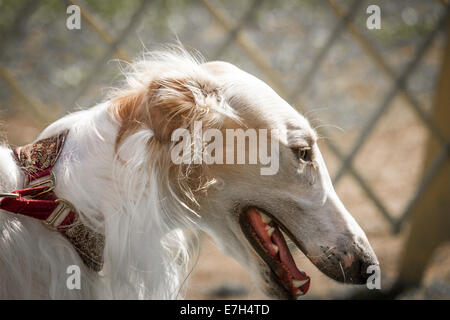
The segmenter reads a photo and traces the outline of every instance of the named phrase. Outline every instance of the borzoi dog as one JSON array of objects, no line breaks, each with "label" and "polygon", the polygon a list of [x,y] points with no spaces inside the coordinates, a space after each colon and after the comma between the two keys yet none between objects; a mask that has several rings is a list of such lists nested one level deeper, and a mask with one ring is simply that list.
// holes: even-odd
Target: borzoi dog
[{"label": "borzoi dog", "polygon": [[[112,92],[107,101],[88,109],[70,114],[53,123],[42,132],[34,144],[14,150],[4,145],[0,149],[0,190],[1,194],[0,229],[0,298],[75,299],[174,299],[183,297],[186,281],[199,247],[197,232],[203,230],[212,236],[221,250],[235,259],[248,271],[258,288],[270,298],[295,298],[306,293],[310,285],[310,278],[296,266],[286,242],[286,236],[325,274],[340,282],[363,284],[369,276],[367,268],[379,263],[364,233],[336,195],[317,143],[317,135],[306,120],[262,81],[226,62],[202,62],[181,50],[146,53],[144,59],[129,65],[124,86]],[[180,145],[172,136],[179,128],[189,131],[195,141],[194,123],[201,123],[202,129],[225,135],[227,130],[266,130],[278,161],[275,173],[261,174],[267,165],[259,157],[257,163],[229,161],[207,162],[177,162],[173,160],[174,149]],[[68,285],[68,270],[79,267],[80,285],[74,289]],[[223,140],[224,151],[216,150],[214,157],[226,157],[225,153],[236,151],[229,159],[237,160],[238,147],[227,148],[228,142]],[[262,148],[260,136],[256,145],[244,144],[245,153]],[[209,143],[202,141],[199,152],[205,152]]]}]

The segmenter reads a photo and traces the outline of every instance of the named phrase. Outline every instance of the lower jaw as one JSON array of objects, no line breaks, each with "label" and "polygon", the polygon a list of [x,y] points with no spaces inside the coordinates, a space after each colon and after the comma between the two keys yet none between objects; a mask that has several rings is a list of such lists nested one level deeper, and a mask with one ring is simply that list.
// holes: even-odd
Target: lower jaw
[{"label": "lower jaw", "polygon": [[[269,266],[270,271],[268,273],[267,277],[264,281],[262,286],[260,287],[263,292],[267,296],[272,299],[289,300],[296,300],[298,297],[294,297],[290,291],[286,289],[286,287],[279,279],[275,274]],[[269,283],[266,282],[269,281]]]}]

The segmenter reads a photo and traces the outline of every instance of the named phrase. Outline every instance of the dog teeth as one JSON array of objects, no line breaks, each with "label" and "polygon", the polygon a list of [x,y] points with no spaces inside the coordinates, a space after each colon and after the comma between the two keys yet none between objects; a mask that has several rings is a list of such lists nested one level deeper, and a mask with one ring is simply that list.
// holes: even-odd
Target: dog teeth
[{"label": "dog teeth", "polygon": [[261,216],[262,220],[265,224],[268,224],[273,220],[270,218],[266,215],[261,212],[259,212]]},{"label": "dog teeth", "polygon": [[266,228],[265,228],[269,236],[271,237],[274,232],[275,228],[268,225],[267,224]]},{"label": "dog teeth", "polygon": [[294,287],[298,288],[302,286],[309,281],[308,280],[308,279],[304,280],[292,280],[292,283]]},{"label": "dog teeth", "polygon": [[278,253],[279,249],[277,245],[274,244],[272,245],[274,250],[275,250],[275,253]]},{"label": "dog teeth", "polygon": [[297,298],[304,295],[304,294],[299,288],[298,291],[296,294],[296,296]]}]

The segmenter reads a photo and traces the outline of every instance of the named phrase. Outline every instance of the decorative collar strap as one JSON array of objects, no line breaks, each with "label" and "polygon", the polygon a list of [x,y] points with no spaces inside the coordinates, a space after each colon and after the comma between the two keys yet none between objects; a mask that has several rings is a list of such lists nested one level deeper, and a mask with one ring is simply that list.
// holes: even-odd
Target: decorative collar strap
[{"label": "decorative collar strap", "polygon": [[56,177],[52,170],[61,153],[69,131],[66,130],[56,135],[22,147],[15,148],[14,153],[17,162],[24,172],[25,176],[25,181],[23,189],[16,190],[10,193],[0,193],[0,209],[13,213],[28,216],[42,221],[47,227],[64,235],[72,244],[86,265],[96,271],[101,271],[103,263],[104,236],[82,223],[74,206],[67,200],[58,198],[53,191],[56,185]]}]

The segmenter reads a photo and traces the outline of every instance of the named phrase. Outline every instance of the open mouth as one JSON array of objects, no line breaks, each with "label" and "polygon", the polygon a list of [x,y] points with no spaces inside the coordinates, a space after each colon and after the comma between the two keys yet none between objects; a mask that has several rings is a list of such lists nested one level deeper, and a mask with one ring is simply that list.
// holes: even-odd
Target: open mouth
[{"label": "open mouth", "polygon": [[293,299],[303,295],[308,291],[310,284],[310,279],[305,272],[299,269],[296,265],[285,239],[280,230],[280,224],[258,209],[252,207],[244,210],[240,216],[240,223],[245,235],[256,251],[269,266],[282,288],[284,288]]}]

